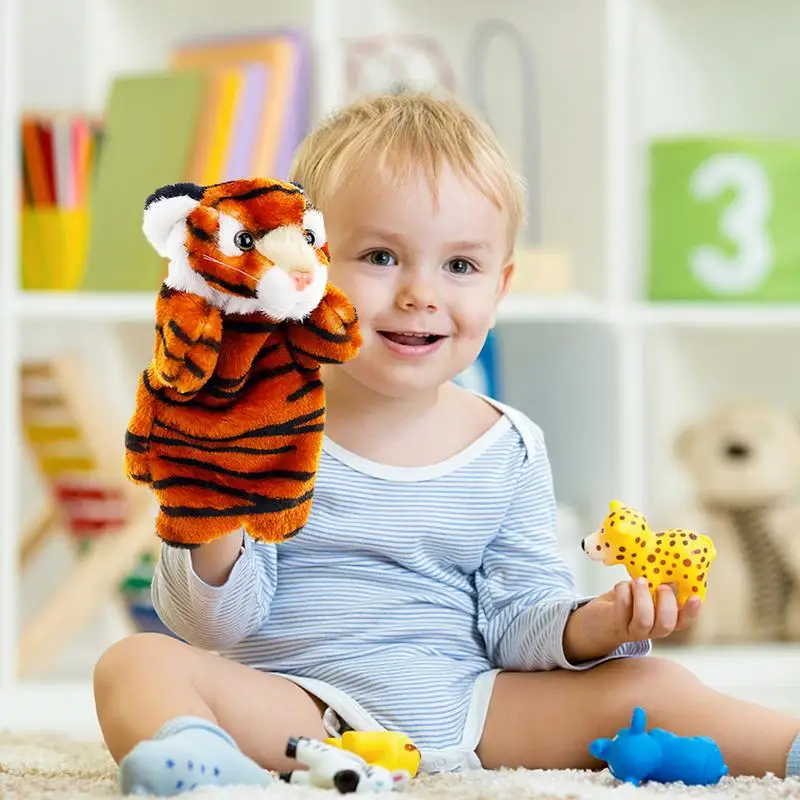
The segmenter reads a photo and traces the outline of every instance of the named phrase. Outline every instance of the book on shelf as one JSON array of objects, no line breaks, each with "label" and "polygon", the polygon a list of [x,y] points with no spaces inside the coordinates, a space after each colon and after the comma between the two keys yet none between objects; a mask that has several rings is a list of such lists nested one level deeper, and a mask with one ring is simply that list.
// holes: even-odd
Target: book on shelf
[{"label": "book on shelf", "polygon": [[[310,56],[307,35],[303,30],[269,30],[183,41],[175,46],[167,69],[118,75],[110,82],[107,102],[101,120],[102,147],[96,148],[88,177],[80,192],[79,221],[63,234],[70,239],[68,251],[73,254],[68,271],[49,254],[51,237],[29,222],[25,238],[28,254],[38,249],[36,257],[27,257],[22,277],[23,288],[75,289],[96,292],[156,292],[166,273],[166,263],[147,242],[142,231],[142,211],[148,195],[161,186],[186,180],[204,185],[263,174],[287,179],[293,154],[308,129],[310,109]],[[60,171],[70,170],[57,160],[48,166],[37,151],[25,161],[23,184],[28,195],[40,202],[58,192]],[[65,201],[77,193],[68,189],[60,195]],[[61,142],[59,132],[51,133],[49,141]],[[23,130],[23,140],[32,133]]]}]

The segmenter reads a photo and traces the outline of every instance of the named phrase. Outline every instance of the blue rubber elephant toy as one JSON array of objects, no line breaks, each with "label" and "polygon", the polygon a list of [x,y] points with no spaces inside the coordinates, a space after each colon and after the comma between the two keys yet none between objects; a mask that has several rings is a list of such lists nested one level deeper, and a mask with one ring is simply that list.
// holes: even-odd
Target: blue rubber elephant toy
[{"label": "blue rubber elephant toy", "polygon": [[706,785],[715,784],[729,772],[718,746],[711,738],[703,736],[683,737],[659,728],[646,731],[646,715],[642,708],[636,707],[633,712],[630,728],[621,728],[613,739],[597,738],[589,745],[589,751],[592,756],[607,763],[612,775],[619,780],[636,785],[649,781],[666,783],[682,781],[685,785]]}]

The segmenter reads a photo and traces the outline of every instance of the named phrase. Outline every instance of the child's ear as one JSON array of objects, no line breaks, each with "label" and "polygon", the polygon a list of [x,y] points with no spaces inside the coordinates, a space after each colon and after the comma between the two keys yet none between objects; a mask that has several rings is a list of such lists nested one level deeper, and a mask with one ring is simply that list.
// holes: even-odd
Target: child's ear
[{"label": "child's ear", "polygon": [[[502,268],[495,304],[495,312],[500,303],[509,292],[516,266],[514,262],[511,261]],[[496,317],[493,317],[491,327],[493,328],[496,323]]]},{"label": "child's ear", "polygon": [[500,283],[498,298],[498,303],[506,296],[510,289],[511,285],[516,269],[516,265],[514,261],[511,261],[503,267]]}]

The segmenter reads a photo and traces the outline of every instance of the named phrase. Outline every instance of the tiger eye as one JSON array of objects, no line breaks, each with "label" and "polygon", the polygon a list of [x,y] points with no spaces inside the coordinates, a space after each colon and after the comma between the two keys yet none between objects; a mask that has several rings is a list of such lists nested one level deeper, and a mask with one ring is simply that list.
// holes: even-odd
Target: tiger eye
[{"label": "tiger eye", "polygon": [[234,243],[240,250],[244,251],[253,249],[255,245],[255,240],[252,234],[245,230],[243,230],[236,233],[234,237]]}]

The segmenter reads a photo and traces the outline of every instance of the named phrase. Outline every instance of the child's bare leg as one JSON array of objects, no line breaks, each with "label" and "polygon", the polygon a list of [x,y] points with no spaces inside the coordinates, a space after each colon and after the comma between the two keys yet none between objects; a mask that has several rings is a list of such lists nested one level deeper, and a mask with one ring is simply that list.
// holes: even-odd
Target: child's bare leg
[{"label": "child's bare leg", "polygon": [[784,777],[787,756],[800,729],[800,719],[767,708],[730,697],[708,687],[680,665],[656,657],[612,660],[582,672],[560,670],[536,673],[501,673],[497,678],[478,755],[486,768],[505,766],[536,768],[598,768],[606,766],[589,755],[588,746],[594,738],[613,736],[618,729],[629,726],[634,706],[645,708],[648,727],[660,727],[680,735],[708,735],[718,743],[731,774],[763,775],[766,771]]},{"label": "child's bare leg", "polygon": [[[321,720],[321,709],[316,700],[295,684],[189,646],[170,637],[153,634],[140,634],[115,643],[100,659],[95,669],[94,688],[98,719],[111,756],[119,763],[139,743],[150,739],[170,721],[181,718],[207,720],[227,732],[245,756],[266,770],[291,770],[299,766],[284,755],[289,736],[322,738],[326,735]],[[219,743],[211,736],[214,747]]]}]

